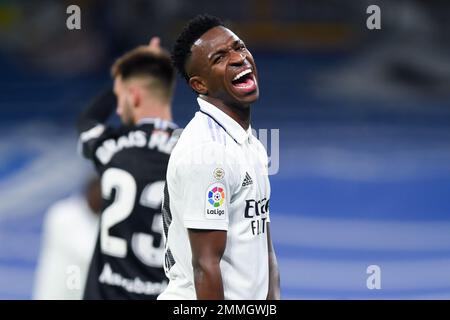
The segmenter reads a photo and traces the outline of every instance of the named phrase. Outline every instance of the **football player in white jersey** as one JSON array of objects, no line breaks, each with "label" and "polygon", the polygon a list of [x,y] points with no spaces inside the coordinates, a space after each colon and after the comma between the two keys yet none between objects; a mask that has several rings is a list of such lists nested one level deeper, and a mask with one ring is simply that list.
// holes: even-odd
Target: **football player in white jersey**
[{"label": "football player in white jersey", "polygon": [[264,147],[252,133],[250,124],[251,106],[259,97],[257,70],[253,57],[239,37],[221,23],[219,19],[206,15],[200,15],[189,22],[176,41],[172,54],[174,65],[198,96],[199,110],[184,130],[170,157],[164,194],[163,217],[166,242],[165,270],[170,284],[157,299],[280,299],[280,283],[277,263],[270,236],[269,217],[270,186],[267,167],[268,159]]}]

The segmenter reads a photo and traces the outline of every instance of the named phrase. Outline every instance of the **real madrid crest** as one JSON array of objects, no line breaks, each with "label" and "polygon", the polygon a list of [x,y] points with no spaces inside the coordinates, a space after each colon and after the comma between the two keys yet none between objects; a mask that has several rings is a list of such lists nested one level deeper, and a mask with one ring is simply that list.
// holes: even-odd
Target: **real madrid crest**
[{"label": "real madrid crest", "polygon": [[214,178],[217,180],[222,180],[225,174],[225,171],[221,168],[216,168],[213,173]]}]

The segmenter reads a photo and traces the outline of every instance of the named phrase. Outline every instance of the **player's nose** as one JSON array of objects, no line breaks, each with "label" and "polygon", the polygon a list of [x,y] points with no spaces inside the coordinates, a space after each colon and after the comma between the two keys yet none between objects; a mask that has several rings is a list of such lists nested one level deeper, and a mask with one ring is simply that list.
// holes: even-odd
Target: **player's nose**
[{"label": "player's nose", "polygon": [[231,53],[230,60],[230,64],[234,66],[240,66],[245,62],[246,58],[246,57],[245,53],[238,51],[234,51],[234,49]]}]

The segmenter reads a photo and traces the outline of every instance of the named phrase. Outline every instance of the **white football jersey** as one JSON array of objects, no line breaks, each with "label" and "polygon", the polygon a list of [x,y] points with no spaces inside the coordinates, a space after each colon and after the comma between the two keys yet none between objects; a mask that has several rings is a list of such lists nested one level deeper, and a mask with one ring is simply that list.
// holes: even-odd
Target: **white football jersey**
[{"label": "white football jersey", "polygon": [[42,300],[78,300],[82,298],[90,261],[93,253],[98,232],[98,226],[99,216],[93,213],[84,198],[80,196],[72,196],[65,199],[60,200],[51,206],[45,216],[43,227],[42,244],[34,281],[33,299]]},{"label": "white football jersey", "polygon": [[171,155],[168,166],[163,208],[163,214],[166,245],[165,272],[169,279],[169,285],[157,299],[196,299],[192,262],[192,255],[187,229],[227,230],[226,248],[220,263],[225,299],[267,299],[269,276],[267,234],[267,224],[270,220],[269,211],[270,187],[267,168],[268,160],[266,150],[262,144],[252,133],[251,127],[246,131],[234,120],[216,107],[202,99],[198,98],[200,109],[184,130]]}]

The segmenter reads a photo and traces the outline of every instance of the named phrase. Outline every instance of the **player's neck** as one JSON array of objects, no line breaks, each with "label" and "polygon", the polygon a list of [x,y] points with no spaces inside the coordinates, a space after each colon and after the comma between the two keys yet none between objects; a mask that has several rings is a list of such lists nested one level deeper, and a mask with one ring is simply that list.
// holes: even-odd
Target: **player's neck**
[{"label": "player's neck", "polygon": [[251,110],[250,106],[231,106],[226,104],[221,100],[202,95],[201,98],[207,101],[212,104],[225,113],[239,124],[244,130],[248,130],[251,120]]},{"label": "player's neck", "polygon": [[161,119],[167,121],[172,121],[172,116],[170,104],[164,105],[166,104],[163,104],[159,105],[154,105],[141,108],[135,115],[135,123],[136,123],[143,119],[150,118],[156,118]]}]

